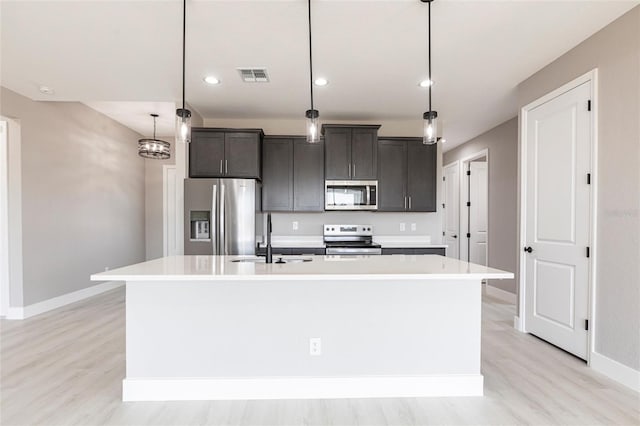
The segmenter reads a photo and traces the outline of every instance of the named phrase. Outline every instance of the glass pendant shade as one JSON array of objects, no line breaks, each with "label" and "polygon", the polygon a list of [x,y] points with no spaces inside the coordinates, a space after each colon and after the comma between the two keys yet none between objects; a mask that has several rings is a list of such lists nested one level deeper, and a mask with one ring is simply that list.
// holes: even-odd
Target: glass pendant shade
[{"label": "glass pendant shade", "polygon": [[155,114],[151,114],[154,120],[153,138],[145,138],[138,140],[138,155],[144,158],[164,160],[170,158],[170,143],[156,138],[156,118],[159,116]]},{"label": "glass pendant shade", "polygon": [[436,144],[438,139],[438,126],[437,111],[428,111],[423,114],[424,124],[423,144],[427,145]]},{"label": "glass pendant shade", "polygon": [[319,126],[319,114],[318,110],[312,109],[314,110],[307,110],[305,114],[307,121],[307,133],[306,131],[307,138],[307,142],[312,143],[316,143],[320,141]]},{"label": "glass pendant shade", "polygon": [[187,109],[181,108],[176,110],[176,141],[184,143],[190,143],[191,139],[191,112]]}]

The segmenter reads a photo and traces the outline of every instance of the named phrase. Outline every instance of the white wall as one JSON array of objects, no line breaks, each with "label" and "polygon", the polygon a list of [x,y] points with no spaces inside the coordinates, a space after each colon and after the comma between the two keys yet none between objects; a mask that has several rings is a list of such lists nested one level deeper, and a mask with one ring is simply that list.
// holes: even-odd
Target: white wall
[{"label": "white wall", "polygon": [[169,142],[171,146],[171,158],[166,160],[145,159],[145,244],[146,260],[162,257],[164,245],[163,240],[163,165],[176,165],[175,146],[174,135],[169,136],[156,136],[160,139]]},{"label": "white wall", "polygon": [[[12,305],[17,307],[29,305],[91,286],[89,274],[144,260],[144,162],[137,154],[137,140],[140,135],[82,104],[73,102],[35,102],[2,87],[1,92],[1,114],[20,121],[19,153],[10,152],[9,171],[20,169],[21,189],[9,203],[19,202],[21,196],[22,248],[22,295],[12,293]],[[11,251],[19,250],[18,244],[9,246]]]},{"label": "white wall", "polygon": [[598,67],[598,141],[597,172],[594,177],[598,185],[596,264],[597,272],[595,332],[595,351],[636,370],[640,370],[640,78],[640,6],[633,9],[523,82],[518,87],[519,105],[523,106],[593,69]]}]

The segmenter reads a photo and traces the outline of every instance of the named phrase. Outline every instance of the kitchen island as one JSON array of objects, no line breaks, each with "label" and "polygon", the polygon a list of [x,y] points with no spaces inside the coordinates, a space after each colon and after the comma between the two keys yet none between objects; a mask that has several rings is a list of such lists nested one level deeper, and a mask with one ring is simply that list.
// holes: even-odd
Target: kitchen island
[{"label": "kitchen island", "polygon": [[390,397],[451,396],[483,395],[483,379],[480,368],[481,326],[481,280],[514,278],[511,273],[436,255],[395,255],[391,256],[308,256],[312,261],[265,264],[240,256],[177,256],[162,258],[93,275],[93,281],[126,281],[126,376],[123,382],[123,401],[228,399]]}]

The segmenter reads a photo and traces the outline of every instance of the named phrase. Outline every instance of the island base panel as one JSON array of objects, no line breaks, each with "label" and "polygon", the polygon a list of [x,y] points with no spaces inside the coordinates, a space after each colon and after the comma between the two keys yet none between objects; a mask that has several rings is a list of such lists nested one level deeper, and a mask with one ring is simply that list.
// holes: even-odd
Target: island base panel
[{"label": "island base panel", "polygon": [[[123,386],[123,400],[168,400],[446,396],[482,395],[482,377],[480,370],[481,280],[397,280],[366,281],[351,280],[251,281],[137,281],[128,283],[126,299],[127,371]],[[309,338],[322,338],[322,355],[310,356]]]}]

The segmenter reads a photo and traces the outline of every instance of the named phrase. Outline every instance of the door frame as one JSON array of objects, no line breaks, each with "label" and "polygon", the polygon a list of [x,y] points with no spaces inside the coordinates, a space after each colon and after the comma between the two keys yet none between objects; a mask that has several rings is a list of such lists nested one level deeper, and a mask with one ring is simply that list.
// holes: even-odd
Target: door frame
[{"label": "door frame", "polygon": [[[443,178],[442,185],[442,197],[444,198],[446,195],[446,182],[444,179],[446,169],[452,167],[456,167],[458,174],[458,182],[456,182],[458,191],[458,200],[450,201],[452,200],[445,200],[446,204],[450,204],[454,202],[458,204],[458,215],[457,219],[458,223],[458,231],[457,246],[458,260],[460,260],[460,242],[462,238],[461,235],[460,210],[460,160],[456,160],[442,167],[442,174]],[[445,233],[446,231],[446,211],[442,214],[443,241],[443,245],[446,237]]]},{"label": "door frame", "polygon": [[591,364],[591,356],[595,352],[596,292],[597,236],[597,205],[598,183],[597,157],[598,147],[598,69],[596,68],[590,71],[537,99],[521,108],[519,119],[519,162],[518,166],[519,230],[519,272],[518,301],[519,305],[518,316],[513,320],[518,331],[527,332],[526,317],[526,275],[525,266],[526,262],[523,249],[526,245],[526,222],[527,216],[525,206],[527,175],[527,121],[529,111],[587,82],[591,82],[591,96],[592,116],[590,133],[591,137],[591,186],[589,232],[590,247],[588,293],[588,318],[590,326],[587,332],[587,365]]},{"label": "door frame", "polygon": [[[180,243],[179,235],[182,235],[183,229],[178,218],[178,211],[183,209],[178,208],[179,204],[177,198],[177,192],[179,184],[177,165],[163,165],[163,180],[163,210],[162,214],[163,220],[163,257],[174,255],[180,253]],[[169,243],[169,234],[174,233],[176,247],[172,248]],[[169,200],[169,193],[173,191],[174,205],[170,205]],[[170,214],[171,210],[174,210],[173,221]],[[170,185],[172,179],[173,181],[173,186]]]},{"label": "door frame", "polygon": [[9,190],[8,177],[8,164],[9,122],[0,117],[0,317],[7,317],[10,305],[10,297],[9,252],[8,197]]},{"label": "door frame", "polygon": [[469,238],[465,237],[469,230],[469,217],[468,208],[466,204],[469,198],[470,190],[466,172],[469,170],[469,163],[479,158],[486,157],[487,169],[487,241],[486,245],[487,267],[489,263],[490,245],[489,237],[490,233],[489,218],[489,201],[490,193],[489,176],[490,170],[489,149],[485,148],[461,159],[460,161],[459,180],[460,178],[459,194],[460,198],[459,203],[459,216],[460,230],[464,237],[462,237],[459,246],[459,259],[469,262]]}]

